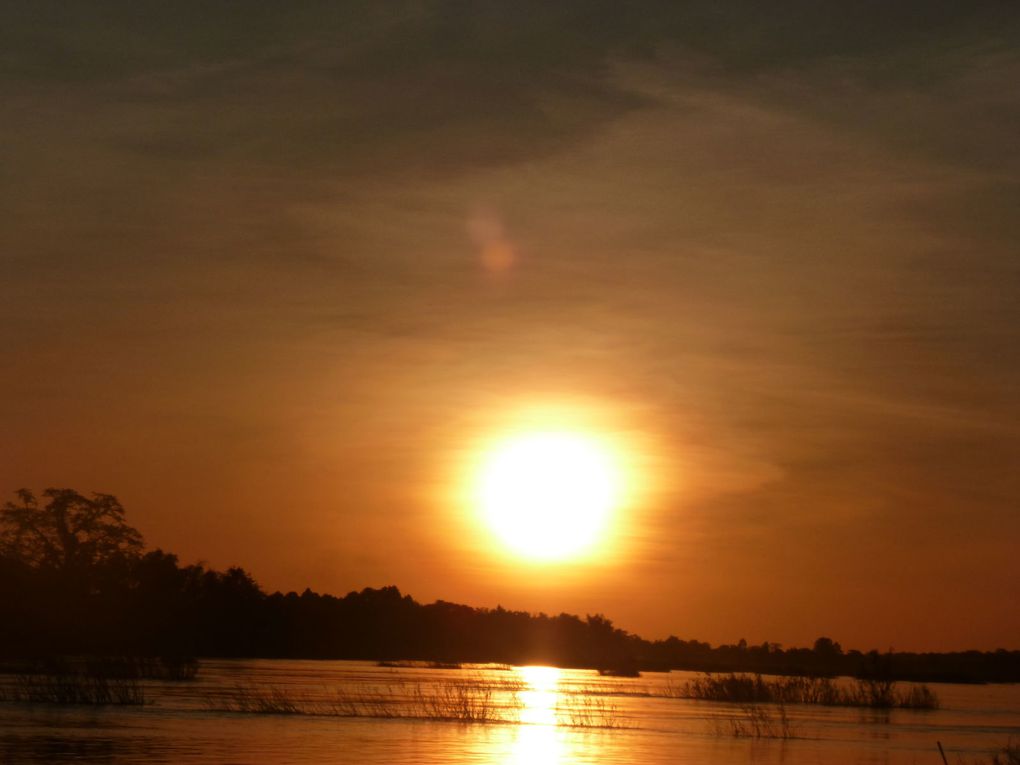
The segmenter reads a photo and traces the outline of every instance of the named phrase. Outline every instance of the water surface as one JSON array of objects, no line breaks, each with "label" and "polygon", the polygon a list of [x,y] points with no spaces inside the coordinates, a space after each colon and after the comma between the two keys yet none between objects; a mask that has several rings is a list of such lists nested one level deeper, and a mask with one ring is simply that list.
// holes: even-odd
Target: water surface
[{"label": "water surface", "polygon": [[[940,710],[869,710],[787,705],[788,738],[735,738],[733,728],[746,723],[746,711],[737,705],[665,697],[666,690],[696,676],[692,673],[645,673],[641,678],[604,678],[593,671],[469,666],[459,669],[397,668],[342,661],[227,660],[203,662],[197,680],[183,683],[145,682],[145,707],[62,707],[39,704],[0,704],[0,763],[182,763],[193,765],[220,763],[525,763],[537,765],[572,763],[761,763],[850,765],[940,763],[935,741],[942,741],[951,759],[982,757],[1020,735],[1020,685],[931,685],[942,701]],[[258,714],[228,710],[241,695],[268,691],[297,702],[304,714]],[[413,719],[460,703],[481,697],[492,721],[482,723]],[[765,705],[776,735],[781,734],[776,708]],[[393,717],[335,716],[369,711]]]}]

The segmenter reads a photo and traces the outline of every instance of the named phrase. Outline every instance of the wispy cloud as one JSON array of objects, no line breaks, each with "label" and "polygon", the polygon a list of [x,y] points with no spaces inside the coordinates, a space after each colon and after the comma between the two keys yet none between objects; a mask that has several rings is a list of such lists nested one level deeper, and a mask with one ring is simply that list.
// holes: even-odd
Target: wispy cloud
[{"label": "wispy cloud", "polygon": [[[9,2],[0,34],[0,153],[0,343],[17,362],[0,368],[0,488],[68,482],[122,493],[149,537],[191,556],[249,562],[269,585],[349,588],[366,583],[346,564],[329,580],[321,560],[377,544],[364,577],[425,577],[431,595],[541,608],[478,562],[449,557],[424,494],[480,409],[528,395],[605,401],[655,444],[646,457],[668,476],[632,531],[633,567],[691,600],[741,588],[753,570],[787,583],[817,576],[825,556],[840,563],[823,577],[828,588],[863,609],[882,583],[876,577],[839,585],[863,549],[886,574],[902,564],[933,572],[968,539],[955,570],[963,578],[976,548],[1001,565],[1001,540],[1016,536],[1020,356],[1016,205],[1020,201],[1018,13],[1004,3],[793,3],[784,12],[757,2],[533,3],[305,3],[245,8],[213,3],[63,2]],[[683,622],[698,636],[739,638],[741,610],[630,610],[627,581],[616,579],[620,622],[654,634]],[[1015,633],[1015,619],[989,603],[972,615],[987,637]],[[244,527],[233,548],[181,529],[181,512],[189,529]],[[878,632],[847,617],[845,643],[868,642]],[[556,597],[589,604],[593,585],[572,584]],[[293,524],[280,533],[271,521],[282,502],[295,506]],[[959,605],[984,586],[975,577],[947,594]],[[925,615],[917,611],[902,634],[921,636]],[[891,614],[920,590],[885,597]],[[391,556],[384,549],[391,528],[404,535]],[[911,538],[908,554],[889,540]]]}]

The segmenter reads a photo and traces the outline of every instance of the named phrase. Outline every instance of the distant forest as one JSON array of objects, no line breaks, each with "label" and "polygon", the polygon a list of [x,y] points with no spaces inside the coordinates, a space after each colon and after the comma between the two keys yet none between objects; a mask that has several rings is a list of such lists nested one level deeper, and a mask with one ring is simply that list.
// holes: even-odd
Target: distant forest
[{"label": "distant forest", "polygon": [[219,572],[200,565],[181,565],[175,554],[145,549],[139,533],[126,523],[122,506],[110,494],[85,496],[69,489],[48,489],[40,499],[25,490],[0,510],[0,659],[25,659],[69,655],[121,655],[175,657],[269,657],[457,662],[538,663],[611,670],[616,672],[683,670],[868,677],[935,682],[1020,682],[1020,651],[916,653],[843,650],[838,642],[821,636],[811,648],[783,648],[775,643],[720,645],[673,637],[653,642],[619,629],[603,615],[540,614],[467,606],[441,601],[423,605],[394,587],[368,588],[339,597],[311,591],[267,594],[245,570],[235,567]]}]

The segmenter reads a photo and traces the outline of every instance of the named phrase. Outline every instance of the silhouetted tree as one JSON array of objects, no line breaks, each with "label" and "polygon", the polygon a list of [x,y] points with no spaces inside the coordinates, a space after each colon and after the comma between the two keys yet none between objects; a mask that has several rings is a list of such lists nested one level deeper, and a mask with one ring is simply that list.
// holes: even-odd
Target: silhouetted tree
[{"label": "silhouetted tree", "polygon": [[1020,651],[924,654],[847,651],[829,637],[819,638],[812,648],[784,648],[777,643],[721,645],[677,638],[649,641],[618,628],[604,615],[543,614],[480,608],[442,601],[422,605],[393,586],[363,589],[340,597],[310,591],[267,594],[250,574],[237,566],[220,572],[199,564],[181,565],[176,555],[158,549],[143,553],[141,535],[124,520],[124,510],[112,495],[85,496],[69,489],[47,489],[41,505],[30,491],[18,491],[19,502],[0,506],[0,658],[35,659],[63,655],[103,655],[409,659],[450,662],[546,663],[627,672],[643,669],[857,676],[866,680],[877,698],[886,698],[891,680],[942,681],[1020,681]]},{"label": "silhouetted tree", "polygon": [[827,637],[818,637],[814,643],[813,650],[821,659],[831,660],[842,655],[843,652],[840,644]]},{"label": "silhouetted tree", "polygon": [[37,569],[45,569],[61,574],[86,575],[103,566],[137,556],[143,550],[143,541],[139,532],[125,522],[123,507],[113,495],[94,493],[90,498],[70,489],[49,488],[42,492],[47,504],[41,505],[32,492],[26,489],[17,491],[18,503],[7,502],[0,511],[0,553]]}]

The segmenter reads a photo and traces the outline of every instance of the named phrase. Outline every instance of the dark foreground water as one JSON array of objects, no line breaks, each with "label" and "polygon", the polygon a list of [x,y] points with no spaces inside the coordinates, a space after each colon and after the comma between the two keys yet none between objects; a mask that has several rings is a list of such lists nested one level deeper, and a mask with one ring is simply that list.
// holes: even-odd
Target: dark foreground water
[{"label": "dark foreground water", "polygon": [[[943,705],[935,711],[875,710],[788,705],[784,724],[777,709],[764,704],[758,711],[735,705],[671,698],[667,694],[695,675],[691,673],[648,673],[639,678],[603,678],[589,671],[542,668],[467,667],[459,670],[378,667],[367,662],[265,661],[204,661],[197,680],[185,683],[145,682],[146,704],[140,707],[62,707],[40,704],[0,703],[0,763],[191,763],[515,763],[537,765],[572,763],[782,763],[786,765],[872,763],[941,763],[935,741],[944,743],[951,763],[989,757],[990,751],[1020,737],[1020,685],[961,686],[932,684]],[[250,711],[261,703],[286,707],[292,714],[263,714]],[[483,717],[483,722],[458,722],[435,717]]]}]

